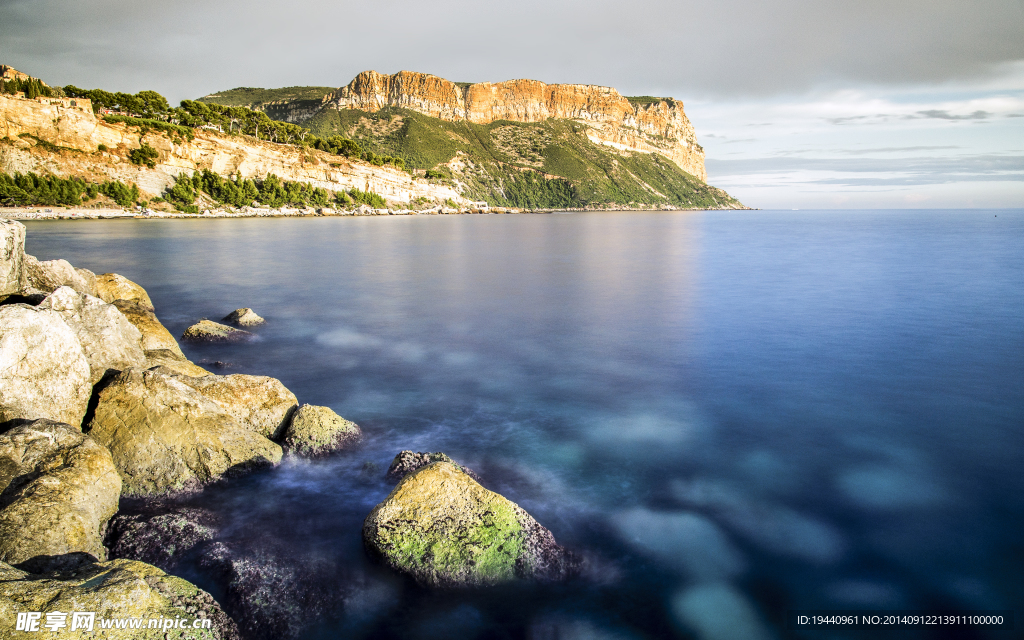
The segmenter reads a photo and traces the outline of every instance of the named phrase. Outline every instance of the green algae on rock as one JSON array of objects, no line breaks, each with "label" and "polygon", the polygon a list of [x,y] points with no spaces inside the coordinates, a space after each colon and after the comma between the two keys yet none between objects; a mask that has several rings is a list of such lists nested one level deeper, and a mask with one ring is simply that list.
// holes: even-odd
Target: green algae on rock
[{"label": "green algae on rock", "polygon": [[282,445],[286,450],[304,457],[319,457],[341,449],[361,437],[361,430],[355,423],[341,417],[328,407],[303,404],[295,412],[285,432]]},{"label": "green algae on rock", "polygon": [[407,475],[364,521],[363,538],[368,550],[393,569],[410,577],[423,586],[440,587],[490,586],[519,579],[556,580],[571,576],[579,568],[575,556],[556,543],[552,534],[516,504],[482,486],[452,463],[435,462]]}]

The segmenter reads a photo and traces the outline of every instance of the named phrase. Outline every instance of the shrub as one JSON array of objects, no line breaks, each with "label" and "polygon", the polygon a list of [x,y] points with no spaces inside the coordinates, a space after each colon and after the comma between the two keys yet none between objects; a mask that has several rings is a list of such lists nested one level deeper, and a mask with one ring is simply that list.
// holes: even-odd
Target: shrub
[{"label": "shrub", "polygon": [[129,159],[133,164],[146,166],[150,168],[155,168],[157,159],[159,158],[159,153],[156,149],[143,142],[139,149],[132,150],[129,154]]}]

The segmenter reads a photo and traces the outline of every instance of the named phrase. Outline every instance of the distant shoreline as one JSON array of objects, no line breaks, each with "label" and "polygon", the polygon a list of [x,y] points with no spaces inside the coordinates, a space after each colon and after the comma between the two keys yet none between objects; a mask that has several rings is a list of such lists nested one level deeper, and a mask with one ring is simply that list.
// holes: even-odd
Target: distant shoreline
[{"label": "distant shoreline", "polygon": [[558,212],[612,211],[703,211],[709,209],[685,209],[671,206],[661,207],[570,208],[550,209],[527,209],[496,207],[478,208],[436,208],[420,210],[398,209],[374,209],[365,205],[352,210],[321,208],[279,208],[245,207],[238,209],[210,209],[198,214],[179,212],[156,211],[147,209],[109,208],[22,207],[0,207],[0,219],[15,220],[76,220],[99,219],[219,219],[273,217],[334,217],[357,216],[418,215],[525,214],[548,214]]}]

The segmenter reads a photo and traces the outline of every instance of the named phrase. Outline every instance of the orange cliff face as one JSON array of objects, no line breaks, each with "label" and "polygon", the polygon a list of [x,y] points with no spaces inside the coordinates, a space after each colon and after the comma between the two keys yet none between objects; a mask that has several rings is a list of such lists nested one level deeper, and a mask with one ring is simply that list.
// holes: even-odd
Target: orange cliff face
[{"label": "orange cliff face", "polygon": [[433,75],[403,71],[390,76],[367,70],[359,74],[351,83],[325,98],[324,103],[338,109],[356,109],[373,112],[388,106],[407,108],[429,116],[451,121],[466,121],[483,124],[499,120],[538,122],[551,118],[574,120],[587,126],[587,134],[591,141],[625,151],[661,154],[671,159],[685,171],[705,181],[704,152],[679,100],[665,99],[645,104],[632,103],[612,88],[589,85],[559,84],[549,85],[535,80],[514,80],[497,83],[458,84]]}]

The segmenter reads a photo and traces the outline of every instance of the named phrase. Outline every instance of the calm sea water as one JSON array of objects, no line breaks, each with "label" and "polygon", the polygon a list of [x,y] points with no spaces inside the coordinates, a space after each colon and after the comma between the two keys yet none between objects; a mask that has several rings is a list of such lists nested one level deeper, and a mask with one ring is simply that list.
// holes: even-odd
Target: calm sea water
[{"label": "calm sea water", "polygon": [[[196,501],[225,515],[224,540],[271,540],[275,562],[310,578],[342,575],[343,600],[314,610],[305,637],[394,638],[782,638],[878,637],[874,631],[793,631],[783,621],[788,609],[1018,609],[1024,601],[1024,211],[721,212],[178,221],[29,222],[28,251],[43,259],[62,257],[97,272],[117,271],[148,288],[163,322],[177,335],[200,317],[216,318],[248,305],[269,320],[252,345],[184,348],[195,361],[228,361],[223,371],[280,377],[302,402],[327,405],[361,425],[367,436],[359,449],[316,463],[294,461],[206,493]],[[379,476],[401,449],[445,452],[481,473],[487,486],[518,502],[566,544],[591,558],[587,579],[556,587],[522,586],[440,594],[421,593],[366,561],[360,543],[361,520],[390,490]],[[907,638],[1016,637],[1011,632],[902,629]],[[202,568],[192,567],[187,576],[205,585]]]}]

